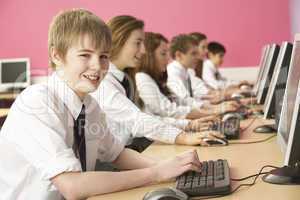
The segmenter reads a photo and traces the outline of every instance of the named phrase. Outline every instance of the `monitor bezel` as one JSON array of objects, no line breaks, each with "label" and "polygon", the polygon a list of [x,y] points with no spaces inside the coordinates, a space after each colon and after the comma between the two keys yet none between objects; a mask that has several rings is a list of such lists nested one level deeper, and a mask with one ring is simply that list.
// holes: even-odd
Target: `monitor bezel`
[{"label": "monitor bezel", "polygon": [[[291,160],[291,155],[296,153],[300,156],[300,152],[299,154],[295,149],[296,148],[295,146],[298,140],[298,145],[300,145],[300,135],[295,132],[297,132],[296,127],[298,122],[298,118],[300,113],[299,111],[300,105],[300,81],[298,81],[298,89],[295,102],[295,106],[293,112],[291,124],[291,128],[290,128],[288,140],[286,149],[284,161],[284,165],[288,166],[292,166],[295,164],[294,160]],[[297,139],[296,137],[297,135]],[[299,158],[300,161],[300,157]]]},{"label": "monitor bezel", "polygon": [[[293,47],[291,58],[288,75],[287,79],[287,83],[286,88],[284,92],[283,103],[281,111],[279,123],[278,127],[277,138],[277,142],[280,147],[281,150],[283,154],[286,154],[287,150],[287,143],[289,142],[286,142],[280,130],[282,130],[283,123],[281,121],[284,119],[283,114],[285,112],[283,112],[286,105],[285,105],[286,100],[288,83],[292,72],[292,68],[294,64],[295,60],[295,52],[296,42],[300,42],[300,34],[296,34],[294,38]],[[291,128],[290,129],[291,131]]]},{"label": "monitor bezel", "polygon": [[266,45],[262,56],[263,56],[262,58],[259,66],[260,66],[259,72],[257,78],[256,83],[253,89],[253,94],[254,92],[255,96],[257,96],[261,81],[263,75],[265,70],[266,62],[267,59],[270,51],[270,45]]},{"label": "monitor bezel", "polygon": [[[14,58],[10,59],[0,59],[0,90],[3,91],[13,89],[25,88],[25,87],[29,86],[31,81],[30,76],[30,59],[28,58]],[[8,83],[2,83],[2,64],[5,63],[16,63],[19,62],[25,62],[26,64],[26,82]]]},{"label": "monitor bezel", "polygon": [[[260,104],[265,102],[263,102],[263,98],[265,94],[265,89],[268,78],[269,72],[270,72],[274,57],[276,52],[279,47],[278,45],[274,43],[274,44],[271,45],[269,54],[267,59],[265,68],[261,81],[257,96],[257,103]],[[277,56],[278,58],[278,55]]]},{"label": "monitor bezel", "polygon": [[287,49],[288,51],[288,46],[290,43],[286,41],[282,42],[280,50],[276,63],[272,78],[270,83],[269,88],[263,108],[264,115],[264,119],[266,119],[269,117],[269,113],[271,108],[271,104],[275,95],[275,90],[279,76],[281,70],[284,66],[283,67],[283,62],[286,55]]}]

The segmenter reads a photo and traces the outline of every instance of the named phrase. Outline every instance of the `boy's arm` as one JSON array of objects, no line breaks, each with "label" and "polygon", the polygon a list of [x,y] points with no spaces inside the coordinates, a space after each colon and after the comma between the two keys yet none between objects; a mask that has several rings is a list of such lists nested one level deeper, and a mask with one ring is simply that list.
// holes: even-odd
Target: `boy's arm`
[{"label": "boy's arm", "polygon": [[150,167],[155,165],[158,161],[158,159],[151,158],[141,154],[133,150],[126,148],[125,148],[113,163],[120,169],[137,169]]},{"label": "boy's arm", "polygon": [[[176,156],[175,158],[170,159],[160,162],[153,166],[147,168],[127,171],[115,172],[64,172],[52,178],[51,181],[63,196],[67,199],[85,199],[92,196],[124,190],[156,182],[165,181],[178,176],[183,173],[190,170],[199,171],[201,165],[196,150],[193,150]],[[131,159],[130,162],[134,162]],[[121,160],[124,159],[120,157]]]},{"label": "boy's arm", "polygon": [[69,172],[63,173],[51,179],[52,182],[59,191],[64,197],[66,199],[85,199],[92,196],[128,189],[152,183],[155,179],[155,171],[151,168],[146,168],[142,169],[134,170],[119,172],[92,172],[94,171],[86,172]]}]

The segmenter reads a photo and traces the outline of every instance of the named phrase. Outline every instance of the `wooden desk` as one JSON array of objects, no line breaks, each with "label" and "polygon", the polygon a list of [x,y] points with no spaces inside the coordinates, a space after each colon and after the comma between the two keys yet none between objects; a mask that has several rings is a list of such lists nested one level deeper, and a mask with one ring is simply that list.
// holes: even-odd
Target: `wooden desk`
[{"label": "wooden desk", "polygon": [[9,110],[10,109],[0,109],[0,117],[6,116],[8,114]]},{"label": "wooden desk", "polygon": [[[143,154],[154,156],[161,158],[169,158],[186,150],[196,148],[199,154],[201,160],[218,159],[223,158],[228,160],[231,170],[231,177],[239,178],[258,173],[261,167],[265,165],[269,165],[282,166],[283,162],[283,156],[278,145],[277,144],[276,137],[262,143],[248,144],[234,144],[222,147],[196,147],[172,145],[154,144],[149,147]],[[259,178],[254,186],[250,187],[243,187],[233,194],[225,197],[217,198],[224,200],[253,200],[257,199],[264,200],[298,200],[300,197],[300,186],[290,186],[276,185],[265,183]],[[126,191],[97,196],[89,199],[90,200],[141,200],[146,192],[154,190],[163,187],[175,186],[174,180],[173,182],[142,187]],[[241,141],[248,141],[262,139],[271,136],[268,134],[255,134],[252,130],[259,125],[270,123],[270,120],[256,119],[248,129],[241,133]],[[248,126],[253,119],[250,119],[242,121],[241,126],[242,129]],[[250,183],[253,179],[242,182],[232,182],[232,188],[234,188],[241,183]]]},{"label": "wooden desk", "polygon": [[0,99],[14,99],[20,94],[16,92],[14,93],[0,93]]}]

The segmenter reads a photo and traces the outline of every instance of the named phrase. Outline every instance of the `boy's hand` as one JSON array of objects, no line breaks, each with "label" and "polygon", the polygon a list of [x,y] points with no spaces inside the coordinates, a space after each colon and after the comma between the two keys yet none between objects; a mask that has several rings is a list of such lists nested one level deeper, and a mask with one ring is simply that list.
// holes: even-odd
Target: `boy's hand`
[{"label": "boy's hand", "polygon": [[155,181],[158,182],[169,180],[169,179],[174,178],[186,172],[191,170],[195,171],[200,172],[201,164],[196,150],[191,150],[178,155],[174,158],[159,162],[159,163],[152,168],[154,171],[156,175]]},{"label": "boy's hand", "polygon": [[175,144],[188,145],[194,145],[209,146],[209,144],[202,140],[205,138],[209,138],[213,140],[219,138],[224,138],[224,135],[219,132],[215,131],[202,131],[202,132],[184,133],[179,134],[176,138]]},{"label": "boy's hand", "polygon": [[225,102],[224,102],[218,105],[215,105],[214,108],[215,112],[219,114],[230,112],[234,112],[237,111],[238,108],[239,110],[240,104],[235,101],[227,101]]},{"label": "boy's hand", "polygon": [[212,125],[212,122],[202,122],[201,120],[197,119],[195,120],[191,120],[185,129],[187,131],[196,131],[207,130],[209,127],[210,126]]}]

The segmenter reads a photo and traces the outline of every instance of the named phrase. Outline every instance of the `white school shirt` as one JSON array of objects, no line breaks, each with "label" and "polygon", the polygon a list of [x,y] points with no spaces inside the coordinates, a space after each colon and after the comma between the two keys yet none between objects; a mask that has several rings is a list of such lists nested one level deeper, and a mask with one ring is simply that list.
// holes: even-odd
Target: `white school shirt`
[{"label": "white school shirt", "polygon": [[161,117],[163,121],[174,125],[179,128],[184,129],[189,123],[191,121],[184,118],[192,111],[191,107],[187,106],[182,106],[178,105],[174,102],[171,102],[160,90],[156,82],[152,78],[151,76],[143,72],[138,72],[135,77],[138,93],[144,104],[144,111],[151,114],[156,115]]},{"label": "white school shirt", "polygon": [[117,68],[114,64],[110,63],[108,72],[102,81],[98,89],[92,95],[96,100],[99,104],[102,109],[106,114],[109,120],[109,128],[115,130],[114,133],[122,133],[117,135],[124,144],[131,144],[133,137],[147,137],[148,139],[155,140],[167,143],[174,144],[177,135],[183,131],[179,129],[170,124],[166,123],[154,116],[141,111],[131,100],[126,97],[126,92],[121,83],[125,75],[125,73]]},{"label": "white school shirt", "polygon": [[[230,80],[229,80],[222,76],[218,69],[215,66],[211,60],[208,59],[204,61],[203,66],[203,80],[210,86],[215,89],[223,89],[231,85],[238,84],[238,81]],[[219,80],[218,78],[217,80],[216,73],[219,73]]]},{"label": "white school shirt", "polygon": [[114,161],[124,148],[118,140],[109,131],[106,127],[105,116],[97,104],[92,97],[87,95],[83,103],[79,98],[55,72],[48,80],[47,83],[33,85],[24,90],[18,97],[10,109],[8,116],[1,130],[0,137],[0,188],[1,198],[6,200],[25,199],[61,200],[63,197],[52,183],[50,179],[64,172],[81,171],[81,165],[79,160],[75,156],[72,149],[73,141],[73,127],[74,121],[78,116],[84,102],[86,117],[85,133],[86,147],[86,161],[87,171],[94,170],[95,168],[96,159],[106,162]]},{"label": "white school shirt", "polygon": [[172,92],[172,93],[176,95],[176,102],[181,105],[189,106],[193,108],[199,109],[204,103],[201,99],[197,99],[193,97],[192,98],[188,88],[188,81],[189,75],[186,68],[182,66],[179,62],[175,60],[168,64],[167,69],[168,77],[167,81],[167,85]]},{"label": "white school shirt", "polygon": [[200,78],[196,76],[196,73],[194,69],[190,68],[188,70],[189,75],[191,79],[191,82],[193,94],[194,98],[199,99],[197,98],[201,99],[204,96],[208,94],[210,90],[207,86],[205,82]]}]

